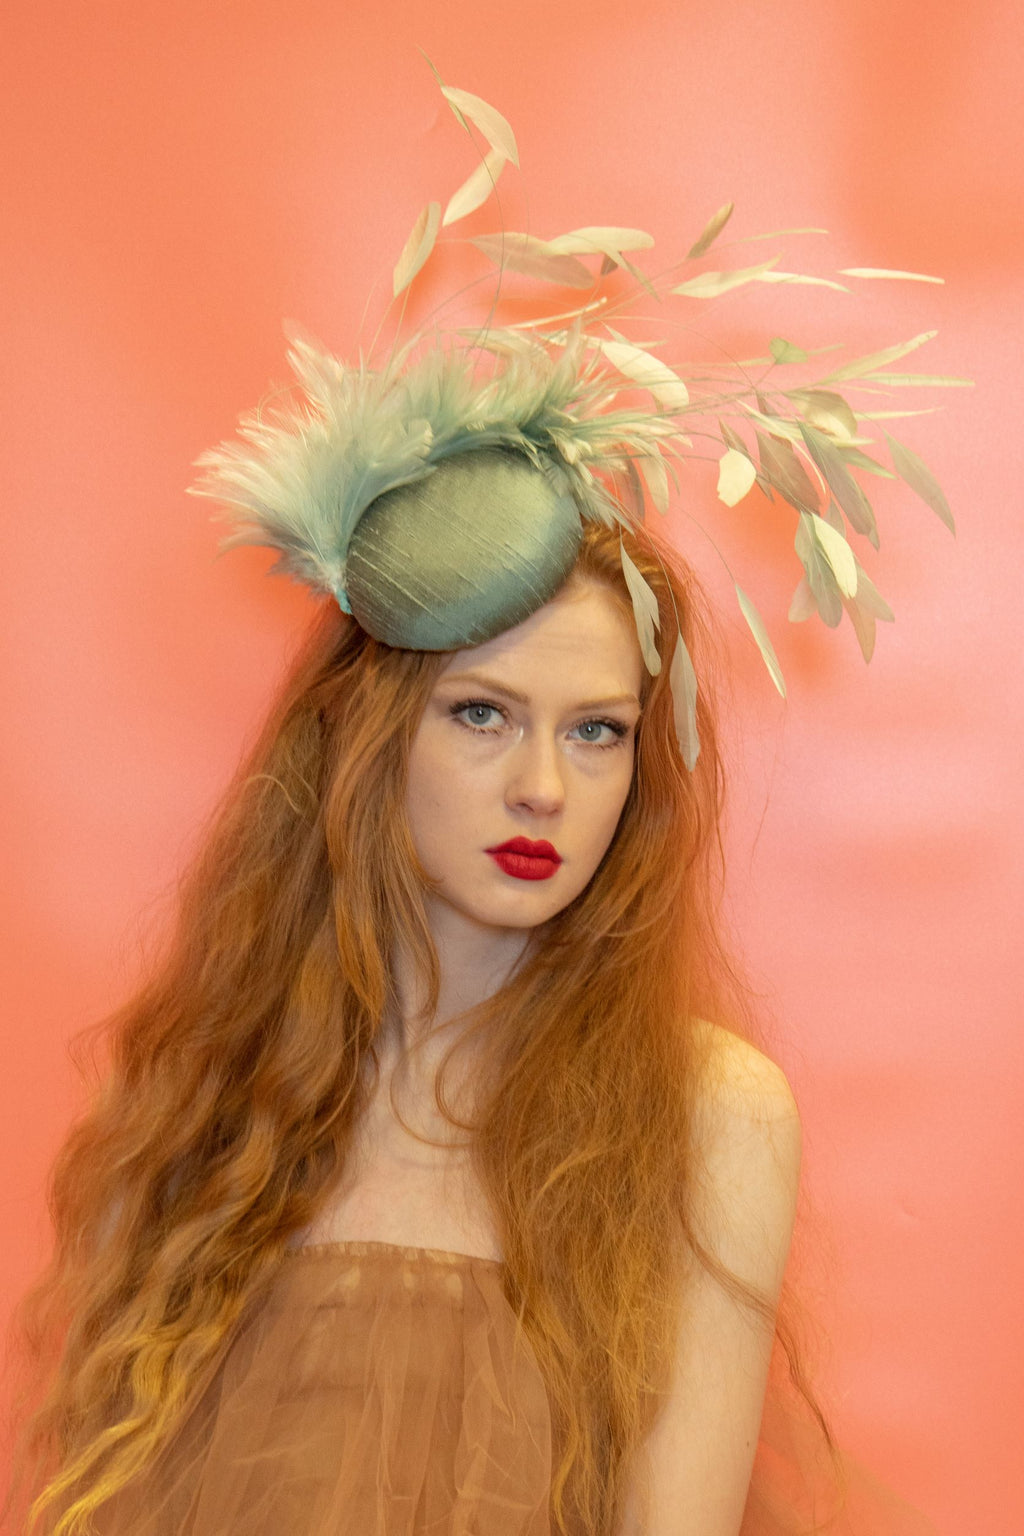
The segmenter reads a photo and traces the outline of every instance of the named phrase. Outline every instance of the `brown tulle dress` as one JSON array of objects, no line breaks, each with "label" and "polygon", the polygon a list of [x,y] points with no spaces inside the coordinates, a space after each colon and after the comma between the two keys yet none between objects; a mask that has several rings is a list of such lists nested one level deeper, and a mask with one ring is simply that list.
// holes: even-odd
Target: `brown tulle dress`
[{"label": "brown tulle dress", "polygon": [[549,1536],[551,1436],[547,1391],[525,1336],[515,1342],[515,1317],[503,1293],[501,1261],[376,1242],[348,1241],[307,1246],[292,1251],[259,1311],[238,1333],[183,1429],[151,1471],[101,1510],[96,1524],[104,1536],[396,1536]]},{"label": "brown tulle dress", "polygon": [[[286,1259],[265,1300],[235,1336],[182,1428],[152,1468],[98,1511],[95,1530],[103,1536],[552,1536],[557,1529],[549,1510],[553,1455],[551,1417],[546,1389],[535,1357],[504,1294],[501,1261],[375,1241],[340,1241],[297,1248]],[[819,1525],[793,1483],[794,1443],[773,1413],[770,1396],[757,1469],[742,1536],[780,1536]],[[850,1508],[828,1532],[899,1536],[922,1530],[910,1512],[888,1498],[858,1518]]]}]

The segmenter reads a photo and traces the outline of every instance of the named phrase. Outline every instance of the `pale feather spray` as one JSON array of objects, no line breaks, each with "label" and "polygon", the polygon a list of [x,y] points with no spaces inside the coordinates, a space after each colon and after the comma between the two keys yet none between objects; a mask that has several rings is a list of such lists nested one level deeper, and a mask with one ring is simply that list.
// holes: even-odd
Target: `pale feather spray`
[{"label": "pale feather spray", "polygon": [[[934,335],[930,332],[831,369],[823,378],[806,377],[809,353],[781,337],[772,338],[762,359],[686,365],[621,330],[638,297],[686,309],[753,282],[847,287],[832,279],[778,271],[778,255],[753,267],[701,273],[682,282],[652,281],[626,254],[654,244],[643,231],[600,225],[546,240],[505,230],[472,241],[499,269],[488,312],[493,317],[507,288],[525,277],[533,298],[548,285],[589,290],[583,303],[553,306],[548,320],[422,331],[395,341],[383,365],[347,364],[301,334],[291,334],[288,356],[299,394],[242,417],[238,436],[197,460],[205,472],[193,491],[216,499],[237,528],[221,545],[264,544],[280,551],[274,568],[333,598],[379,640],[424,649],[454,649],[486,639],[525,617],[553,595],[571,568],[583,519],[636,528],[648,505],[667,511],[676,461],[708,457],[707,441],[717,444],[719,499],[731,507],[758,486],[768,496],[779,495],[796,513],[795,546],[803,571],[787,616],[797,622],[816,612],[833,628],[847,612],[866,661],[873,652],[876,621],[893,613],[855,557],[851,532],[879,546],[875,513],[854,471],[901,477],[953,528],[945,497],[921,459],[886,434],[893,470],[865,452],[872,413],[855,411],[843,390],[913,384],[913,376],[886,371]],[[393,274],[394,295],[401,295],[439,247],[441,229],[474,212],[487,199],[506,161],[519,162],[513,133],[505,119],[479,97],[443,86],[444,95],[466,133],[474,125],[488,141],[479,166],[446,205],[430,204],[418,218]],[[690,770],[697,759],[696,676],[678,624],[669,675],[680,751]],[[646,667],[659,671],[657,600],[620,541],[622,564]],[[737,601],[779,693],[786,687],[766,626],[748,594],[735,582]],[[729,203],[714,215],[681,262],[700,262],[730,219]],[[845,276],[937,281],[875,268],[846,270]],[[971,381],[921,376],[921,384],[962,385]],[[781,381],[791,369],[800,377],[786,389]]]}]

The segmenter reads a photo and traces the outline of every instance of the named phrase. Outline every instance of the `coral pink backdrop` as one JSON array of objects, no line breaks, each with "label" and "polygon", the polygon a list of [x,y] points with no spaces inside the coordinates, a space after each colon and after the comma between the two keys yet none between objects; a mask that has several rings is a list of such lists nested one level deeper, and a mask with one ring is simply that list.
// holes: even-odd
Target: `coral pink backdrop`
[{"label": "coral pink backdrop", "polygon": [[[1021,333],[1022,11],[1010,0],[848,3],[524,0],[515,5],[179,0],[177,4],[16,2],[7,9],[3,92],[5,393],[2,458],[4,936],[1,1302],[6,1312],[45,1250],[44,1173],[78,1101],[67,1040],[122,999],[196,830],[257,723],[310,609],[298,588],[264,579],[265,553],[217,561],[207,505],[184,497],[192,464],[285,369],[281,319],[294,319],[342,350],[356,337],[369,278],[385,274],[425,196],[453,187],[470,166],[416,45],[430,53],[448,81],[491,99],[517,127],[524,169],[512,206],[540,234],[602,221],[651,228],[664,252],[683,249],[726,196],[737,200],[737,233],[824,224],[833,240],[786,247],[812,270],[870,264],[943,274],[947,285],[875,286],[825,309],[834,339],[871,346],[939,328],[917,367],[977,378],[975,390],[934,392],[946,410],[903,425],[902,435],[938,473],[959,520],[956,543],[921,503],[881,481],[879,583],[898,613],[865,669],[848,627],[836,636],[781,620],[797,572],[771,558],[748,584],[772,624],[791,695],[782,707],[731,610],[727,621],[736,668],[732,915],[804,1112],[807,1135],[808,1286],[832,1344],[824,1378],[844,1442],[932,1518],[942,1536],[995,1536],[1019,1527],[1023,1258],[1018,1196],[1023,1117],[1019,958],[1022,897],[1019,431]],[[778,307],[771,331],[801,340],[793,295],[766,289]],[[734,547],[754,502],[721,516]]]}]

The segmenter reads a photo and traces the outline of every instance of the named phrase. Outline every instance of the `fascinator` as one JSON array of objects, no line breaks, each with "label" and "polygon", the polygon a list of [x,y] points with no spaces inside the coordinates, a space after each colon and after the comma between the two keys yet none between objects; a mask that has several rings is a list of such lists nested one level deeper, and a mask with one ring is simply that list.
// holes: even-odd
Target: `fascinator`
[{"label": "fascinator", "polygon": [[[875,422],[904,412],[855,409],[850,391],[921,385],[970,382],[908,374],[895,368],[935,332],[822,368],[819,356],[775,335],[756,359],[691,361],[638,332],[637,304],[650,301],[645,330],[683,315],[687,335],[701,306],[745,285],[821,285],[846,291],[848,283],[780,270],[778,253],[752,265],[708,268],[708,257],[733,213],[726,203],[667,274],[651,278],[635,259],[655,243],[646,232],[602,224],[549,238],[503,229],[470,240],[488,273],[487,320],[474,325],[428,326],[405,336],[400,318],[386,356],[346,363],[300,333],[291,334],[288,357],[297,385],[291,396],[242,417],[237,438],[201,456],[195,493],[215,499],[236,528],[221,547],[257,543],[280,551],[274,568],[333,598],[368,634],[392,647],[444,651],[480,644],[528,617],[554,595],[571,571],[587,519],[619,529],[621,559],[644,662],[652,675],[660,671],[658,601],[627,552],[620,530],[640,531],[649,509],[668,511],[683,463],[713,462],[717,498],[731,507],[754,489],[783,500],[795,513],[795,551],[802,571],[787,616],[800,621],[816,613],[833,629],[848,615],[866,661],[873,652],[876,623],[893,613],[855,556],[853,534],[878,547],[877,523],[861,475],[900,476],[953,531],[953,518],[937,481],[914,452],[884,432],[891,468],[873,455]],[[393,301],[402,307],[425,267],[437,270],[448,242],[443,232],[486,204],[507,164],[519,165],[515,137],[506,119],[477,95],[442,85],[443,96],[477,152],[478,164],[445,204],[432,202],[422,211],[392,272]],[[697,681],[677,617],[669,673],[679,749],[688,768],[697,762]],[[744,588],[734,583],[739,606],[779,693],[786,687],[767,627]],[[940,281],[911,273],[852,267],[838,278]],[[500,323],[503,303],[513,296],[521,314],[525,290],[531,318]]]}]

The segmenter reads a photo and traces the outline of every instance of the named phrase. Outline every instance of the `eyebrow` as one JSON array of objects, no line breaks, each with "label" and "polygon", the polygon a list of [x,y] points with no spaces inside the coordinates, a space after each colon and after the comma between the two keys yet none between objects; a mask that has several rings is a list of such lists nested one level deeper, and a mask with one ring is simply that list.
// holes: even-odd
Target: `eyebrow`
[{"label": "eyebrow", "polygon": [[[522,705],[529,705],[530,700],[528,696],[506,685],[477,672],[447,673],[441,680],[446,683],[473,684]],[[624,693],[599,699],[581,702],[570,706],[570,710],[585,710],[632,704],[640,708],[640,702],[634,693]]]}]

